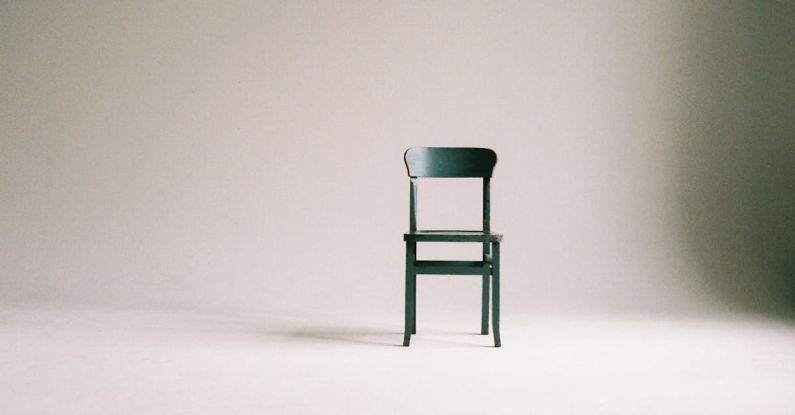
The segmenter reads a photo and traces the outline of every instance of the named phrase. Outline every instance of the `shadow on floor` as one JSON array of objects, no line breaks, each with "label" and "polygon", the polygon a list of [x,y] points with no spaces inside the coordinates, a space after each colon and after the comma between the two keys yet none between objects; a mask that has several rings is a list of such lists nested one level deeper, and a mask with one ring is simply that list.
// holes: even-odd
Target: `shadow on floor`
[{"label": "shadow on floor", "polygon": [[285,330],[269,331],[268,334],[283,337],[294,340],[317,341],[351,343],[380,346],[402,346],[402,332],[383,330],[366,329],[346,327],[322,326],[309,326],[290,330]]},{"label": "shadow on floor", "polygon": [[[403,331],[395,331],[346,327],[324,326],[308,326],[290,330],[278,330],[268,331],[267,334],[294,340],[313,342],[317,341],[362,344],[366,345],[402,347]],[[434,329],[428,329],[421,333],[434,337],[434,341],[441,341],[452,345],[467,346],[474,346],[470,343],[463,343],[439,339],[438,336],[480,336],[480,333],[456,332],[448,330]]]}]

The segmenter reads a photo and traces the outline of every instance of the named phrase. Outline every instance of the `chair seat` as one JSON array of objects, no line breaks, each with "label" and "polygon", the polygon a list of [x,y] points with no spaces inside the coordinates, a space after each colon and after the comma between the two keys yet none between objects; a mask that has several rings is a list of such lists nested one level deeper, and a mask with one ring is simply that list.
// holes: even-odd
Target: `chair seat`
[{"label": "chair seat", "polygon": [[418,230],[416,231],[404,234],[404,241],[427,242],[501,242],[503,235],[489,232],[479,231],[443,230]]}]

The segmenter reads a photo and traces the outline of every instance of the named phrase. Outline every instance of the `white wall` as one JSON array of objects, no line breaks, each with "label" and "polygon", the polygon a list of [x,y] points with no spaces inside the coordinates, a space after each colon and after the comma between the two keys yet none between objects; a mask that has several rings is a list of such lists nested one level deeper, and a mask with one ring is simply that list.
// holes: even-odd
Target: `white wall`
[{"label": "white wall", "polygon": [[[493,229],[504,232],[504,306],[513,312],[545,310],[700,310],[731,305],[735,298],[719,289],[693,244],[687,208],[697,205],[682,190],[694,169],[684,169],[705,116],[696,99],[722,88],[720,83],[692,92],[723,64],[743,64],[743,55],[719,39],[758,39],[763,23],[786,27],[782,20],[747,18],[743,3],[601,2],[65,2],[4,2],[0,7],[1,148],[0,163],[0,300],[6,303],[78,303],[103,305],[241,309],[284,312],[379,311],[401,313],[404,268],[401,234],[407,227],[407,182],[401,153],[411,145],[492,147],[500,155],[493,183]],[[421,300],[477,311],[478,281],[421,280]],[[422,221],[478,223],[477,193],[465,197],[473,209],[440,204],[450,193],[436,193],[436,199],[421,199]],[[710,55],[709,40],[724,45],[723,54]],[[441,190],[435,182],[420,188],[421,196]],[[754,293],[756,303],[766,303],[773,293]],[[740,81],[754,79],[755,74],[728,72]],[[790,68],[786,62],[773,75],[783,75]],[[738,23],[744,33],[723,30]],[[454,189],[478,189],[471,182]]]}]

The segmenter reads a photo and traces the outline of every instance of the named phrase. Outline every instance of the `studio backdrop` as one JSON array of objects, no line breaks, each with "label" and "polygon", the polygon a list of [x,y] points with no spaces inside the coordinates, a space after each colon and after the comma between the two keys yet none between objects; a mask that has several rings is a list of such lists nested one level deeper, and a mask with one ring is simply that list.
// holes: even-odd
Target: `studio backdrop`
[{"label": "studio backdrop", "polygon": [[[728,2],[309,2],[299,1],[171,2],[69,2],[3,2],[0,10],[0,300],[6,304],[63,304],[294,313],[384,313],[401,323],[404,257],[402,235],[408,228],[408,179],[401,155],[410,146],[466,146],[494,148],[499,157],[492,182],[492,228],[503,233],[503,315],[574,311],[692,312],[741,309],[785,312],[793,308],[795,169],[793,98],[793,7],[786,3]],[[479,183],[465,180],[450,187],[429,179],[420,183],[419,226],[475,228],[479,225]],[[452,283],[421,279],[422,292],[440,308],[478,310],[479,280]],[[480,247],[458,248],[441,245],[419,250],[420,258],[478,255]]]}]

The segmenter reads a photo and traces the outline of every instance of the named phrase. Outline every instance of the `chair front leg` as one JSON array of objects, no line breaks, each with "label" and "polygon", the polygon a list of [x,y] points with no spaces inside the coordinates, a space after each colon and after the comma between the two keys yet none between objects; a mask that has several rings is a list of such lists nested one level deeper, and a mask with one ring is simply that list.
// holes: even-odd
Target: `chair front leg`
[{"label": "chair front leg", "polygon": [[412,280],[412,329],[411,334],[416,334],[417,330],[416,320],[417,318],[417,277],[416,273],[412,272],[411,276]]},{"label": "chair front leg", "polygon": [[411,334],[414,332],[414,325],[416,285],[416,275],[414,272],[414,263],[416,256],[416,243],[407,241],[406,244],[406,277],[405,300],[405,322],[403,346],[409,346]]},{"label": "chair front leg", "polygon": [[485,335],[489,334],[489,307],[490,285],[490,277],[491,271],[490,266],[484,266],[484,272],[482,276],[482,305],[481,334]]},{"label": "chair front leg", "polygon": [[492,270],[492,308],[493,306],[492,315],[492,323],[494,335],[495,347],[501,347],[499,324],[500,310],[500,243],[493,243]]}]

